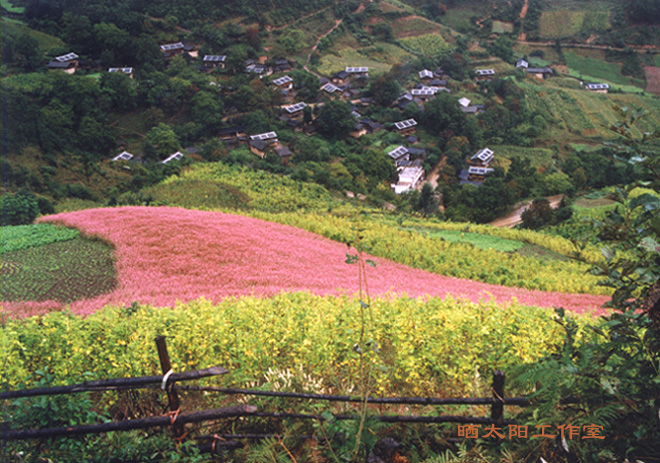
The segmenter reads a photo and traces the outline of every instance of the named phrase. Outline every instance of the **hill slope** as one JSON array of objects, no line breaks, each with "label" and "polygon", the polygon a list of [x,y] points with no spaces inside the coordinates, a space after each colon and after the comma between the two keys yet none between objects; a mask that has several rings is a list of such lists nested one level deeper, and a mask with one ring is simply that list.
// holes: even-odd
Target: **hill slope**
[{"label": "hill slope", "polygon": [[[317,294],[357,293],[360,289],[357,266],[346,264],[346,246],[296,228],[245,217],[214,212],[195,211],[175,208],[125,207],[87,210],[45,217],[42,221],[62,224],[78,228],[86,234],[99,236],[116,245],[118,289],[108,294],[70,304],[75,313],[88,314],[106,305],[126,305],[135,301],[162,306],[169,306],[203,297],[216,302],[227,297],[246,295],[271,296],[284,291],[307,291]],[[578,312],[595,309],[607,300],[607,296],[571,295],[509,288],[437,275],[374,257],[377,266],[366,271],[371,296],[393,293],[417,297],[423,295],[460,297],[474,301],[493,298],[498,302],[507,302],[515,298],[523,304],[545,307],[560,306]],[[40,312],[58,307],[56,302],[40,303],[2,303],[5,311],[17,315]]]}]

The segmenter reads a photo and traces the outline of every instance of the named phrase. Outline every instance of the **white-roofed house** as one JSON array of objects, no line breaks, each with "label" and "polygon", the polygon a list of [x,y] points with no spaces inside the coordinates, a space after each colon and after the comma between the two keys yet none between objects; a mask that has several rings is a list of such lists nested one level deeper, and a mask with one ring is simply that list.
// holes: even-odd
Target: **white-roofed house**
[{"label": "white-roofed house", "polygon": [[427,69],[424,69],[418,73],[420,79],[424,81],[429,81],[435,78],[433,72]]},{"label": "white-roofed house", "polygon": [[213,69],[218,67],[224,69],[226,65],[226,61],[227,55],[205,55],[203,59],[203,65],[208,69]]},{"label": "white-roofed house", "polygon": [[479,81],[490,80],[495,76],[495,72],[494,69],[490,68],[488,69],[479,69],[475,70],[475,79]]},{"label": "white-roofed house", "polygon": [[392,185],[395,194],[400,194],[405,192],[414,190],[424,178],[424,172],[423,167],[406,167],[401,170],[398,175],[398,182]]},{"label": "white-roofed house", "polygon": [[285,76],[275,79],[271,82],[274,84],[282,90],[291,90],[293,87],[293,80],[290,76],[286,75]]},{"label": "white-roofed house", "polygon": [[177,151],[171,155],[161,162],[162,164],[166,164],[172,161],[177,161],[181,160],[184,156],[184,154],[179,151]]},{"label": "white-roofed house", "polygon": [[126,151],[122,152],[110,160],[114,162],[119,161],[130,161],[134,156],[134,155]]},{"label": "white-roofed house", "polygon": [[367,67],[361,66],[363,67],[347,67],[346,66],[345,71],[350,77],[355,78],[368,78],[368,76],[369,68]]},{"label": "white-roofed house", "polygon": [[282,108],[283,113],[290,118],[296,119],[302,117],[304,108],[307,106],[305,102],[301,102],[295,104],[284,106]]},{"label": "white-roofed house", "polygon": [[603,83],[588,83],[584,85],[585,89],[596,93],[608,93],[610,88],[609,84]]},{"label": "white-roofed house", "polygon": [[55,70],[62,70],[67,73],[71,74],[75,73],[79,63],[78,61],[79,57],[76,53],[70,52],[70,53],[56,57],[47,64],[48,69]]},{"label": "white-roofed house", "polygon": [[468,180],[476,182],[483,182],[486,176],[494,171],[494,169],[485,167],[469,166],[468,171]]},{"label": "white-roofed house", "polygon": [[276,132],[267,132],[250,136],[249,147],[250,151],[254,154],[262,158],[264,158],[266,154],[266,149],[270,147],[277,148],[279,145],[279,141]]},{"label": "white-roofed house", "polygon": [[458,102],[462,107],[467,107],[469,106],[471,102],[472,101],[465,97],[463,97],[459,99]]},{"label": "white-roofed house", "polygon": [[521,68],[519,67],[526,68],[529,66],[529,63],[524,59],[521,58],[517,60],[516,64],[516,68]]},{"label": "white-roofed house", "polygon": [[414,119],[409,119],[403,121],[395,122],[394,125],[396,131],[403,135],[409,135],[416,132],[417,121]]},{"label": "white-roofed house", "polygon": [[160,45],[161,52],[162,52],[165,58],[170,58],[184,51],[184,44],[181,42],[177,42],[175,43],[171,43]]},{"label": "white-roofed house", "polygon": [[487,167],[494,158],[494,152],[488,148],[484,148],[480,150],[468,160],[468,164],[479,167]]},{"label": "white-roofed house", "polygon": [[120,73],[128,76],[133,79],[133,68],[131,67],[117,67],[115,68],[110,68],[109,67],[108,72],[113,73]]}]

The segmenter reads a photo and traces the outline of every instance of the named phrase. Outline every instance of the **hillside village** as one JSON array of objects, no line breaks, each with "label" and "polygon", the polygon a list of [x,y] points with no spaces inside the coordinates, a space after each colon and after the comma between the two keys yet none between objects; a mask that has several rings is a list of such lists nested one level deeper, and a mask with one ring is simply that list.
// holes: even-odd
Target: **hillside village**
[{"label": "hillside village", "polygon": [[4,462],[146,462],[457,463],[492,462],[591,463],[654,462],[660,453],[660,221],[660,0],[23,0],[0,0],[0,459]]},{"label": "hillside village", "polygon": [[[589,186],[605,186],[603,171],[612,167],[612,157],[600,143],[611,136],[605,128],[615,115],[610,106],[636,106],[649,112],[648,127],[659,121],[657,98],[624,76],[600,80],[599,73],[580,68],[581,76],[563,63],[580,50],[558,40],[551,46],[518,45],[508,33],[487,32],[475,16],[470,19],[478,27],[467,34],[444,25],[451,11],[423,17],[386,1],[365,4],[350,2],[309,15],[322,23],[334,15],[334,25],[320,39],[294,19],[282,30],[244,20],[211,29],[199,21],[191,31],[171,20],[147,18],[140,41],[131,49],[129,32],[99,17],[95,26],[87,16],[70,16],[69,46],[35,42],[32,52],[44,53],[44,58],[22,56],[12,49],[13,38],[29,30],[10,26],[9,59],[4,59],[5,112],[17,121],[3,132],[3,164],[8,172],[22,171],[22,177],[6,176],[2,187],[14,191],[28,182],[46,205],[77,194],[79,199],[124,204],[140,192],[134,176],[158,181],[163,174],[154,163],[176,170],[189,163],[223,160],[315,182],[342,195],[360,193],[374,202],[405,211],[423,208],[455,220],[490,221],[517,201],[532,197],[575,192]],[[33,79],[51,81],[55,87],[95,93],[103,111],[77,106],[51,137],[17,116],[26,87],[20,70],[31,70]],[[45,116],[62,97],[53,93],[29,107]],[[5,21],[20,21],[23,14],[34,24],[44,19],[43,11],[28,8]],[[422,206],[417,196],[426,182],[433,190],[433,206]],[[475,202],[470,187],[486,187],[494,203]],[[578,159],[586,146],[590,167],[566,169],[566,162]],[[399,38],[389,30],[388,24],[418,24],[419,32],[405,29]],[[658,56],[653,44],[644,56],[628,48],[634,59],[652,62]],[[407,48],[412,39],[436,46],[419,51]],[[474,163],[475,156],[487,149],[495,154],[486,162]],[[94,135],[80,128],[82,120],[99,126]],[[615,178],[626,178],[625,165],[617,164]],[[335,58],[356,48],[360,53],[340,61]],[[71,145],[73,133],[91,135]],[[100,40],[80,41],[98,31]],[[24,165],[26,148],[33,160]],[[50,165],[35,168],[47,158]],[[615,91],[617,96],[595,97]],[[635,85],[620,85],[626,78]]]}]

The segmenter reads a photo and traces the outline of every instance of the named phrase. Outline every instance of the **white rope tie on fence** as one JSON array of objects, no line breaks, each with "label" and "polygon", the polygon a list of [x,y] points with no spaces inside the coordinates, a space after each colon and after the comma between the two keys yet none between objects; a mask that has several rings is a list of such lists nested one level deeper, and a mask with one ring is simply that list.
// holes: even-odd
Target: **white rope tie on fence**
[{"label": "white rope tie on fence", "polygon": [[173,373],[173,369],[171,369],[163,376],[161,388],[162,390],[166,390],[167,385],[169,378]]}]

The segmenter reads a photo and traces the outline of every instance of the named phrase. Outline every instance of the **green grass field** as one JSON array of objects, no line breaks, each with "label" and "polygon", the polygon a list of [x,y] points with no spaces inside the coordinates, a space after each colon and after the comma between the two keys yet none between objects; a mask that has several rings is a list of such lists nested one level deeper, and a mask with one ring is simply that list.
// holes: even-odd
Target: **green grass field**
[{"label": "green grass field", "polygon": [[439,24],[418,16],[409,16],[407,17],[399,18],[391,23],[394,35],[399,39],[407,37],[411,37],[429,34],[436,34],[443,33],[444,38],[447,39],[448,30]]},{"label": "green grass field", "polygon": [[15,6],[8,0],[0,0],[0,6],[10,13],[23,14],[25,9],[24,7],[19,7]]},{"label": "green grass field", "polygon": [[368,66],[370,75],[378,75],[388,73],[394,63],[387,62],[384,56],[381,59],[377,60],[367,54],[360,53],[359,49],[351,48],[339,48],[335,45],[331,51],[322,56],[316,70],[321,74],[330,76],[339,71],[343,70],[348,66]]},{"label": "green grass field", "polygon": [[572,37],[580,33],[587,34],[607,29],[610,25],[609,18],[609,11],[598,11],[594,10],[582,11],[556,10],[558,11],[546,11],[542,14],[539,25],[540,32],[540,36],[546,38],[563,38]]},{"label": "green grass field", "polygon": [[67,241],[79,237],[80,234],[78,230],[61,227],[57,227],[49,224],[34,224],[30,225],[8,226],[0,228],[0,254],[4,254],[25,249],[63,241]]},{"label": "green grass field", "polygon": [[426,56],[436,56],[446,50],[449,46],[442,36],[439,34],[427,34],[414,37],[408,37],[400,39],[400,42],[404,48],[413,53]]},{"label": "green grass field", "polygon": [[651,131],[660,124],[660,103],[656,98],[634,94],[598,94],[587,91],[581,88],[572,89],[553,85],[553,79],[543,82],[524,81],[517,84],[526,92],[528,105],[530,109],[546,115],[549,127],[544,136],[550,139],[579,142],[576,138],[586,140],[591,139],[600,140],[614,136],[607,128],[618,120],[617,115],[612,106],[616,105],[646,110],[649,114],[646,118],[641,120],[638,127],[632,130],[635,136],[640,136],[642,131]]},{"label": "green grass field", "polygon": [[514,28],[512,23],[505,22],[494,20],[492,26],[492,32],[495,33],[499,34],[506,33],[512,33]]},{"label": "green grass field", "polygon": [[[507,166],[509,160],[514,157],[518,157],[524,159],[529,159],[532,165],[536,167],[549,168],[552,164],[554,153],[551,149],[539,148],[531,148],[506,145],[494,145],[488,147],[496,153],[496,158],[501,166]],[[503,162],[504,159],[508,162]]]},{"label": "green grass field", "polygon": [[432,229],[418,228],[414,230],[420,232],[427,234],[427,236],[440,238],[447,241],[455,243],[468,243],[480,249],[490,249],[502,252],[512,252],[522,248],[525,244],[521,242],[493,236],[476,233],[464,232],[456,230],[440,230]]},{"label": "green grass field", "polygon": [[631,80],[627,77],[621,74],[621,65],[618,63],[613,63],[607,62],[601,59],[583,56],[573,51],[568,51],[564,53],[569,68],[578,73],[578,77],[590,78],[616,84],[625,85],[629,85]]},{"label": "green grass field", "polygon": [[14,37],[24,34],[28,34],[37,40],[41,52],[46,53],[52,48],[64,46],[64,42],[58,38],[42,32],[37,31],[28,27],[19,21],[13,20],[10,18],[0,18],[0,26],[3,30],[3,35],[5,34]]},{"label": "green grass field", "polygon": [[9,301],[31,300],[36,301],[54,300],[64,302],[70,302],[99,295],[111,291],[116,283],[113,250],[111,246],[99,240],[79,238],[24,249],[3,254],[0,264],[2,271],[2,278],[0,282],[0,292],[2,300]]}]

